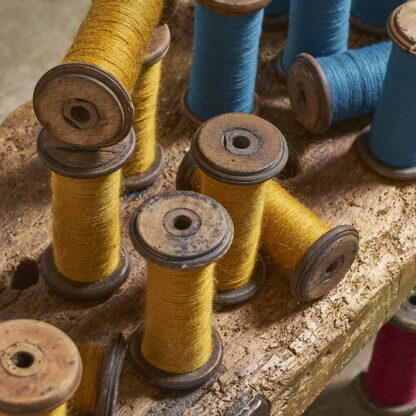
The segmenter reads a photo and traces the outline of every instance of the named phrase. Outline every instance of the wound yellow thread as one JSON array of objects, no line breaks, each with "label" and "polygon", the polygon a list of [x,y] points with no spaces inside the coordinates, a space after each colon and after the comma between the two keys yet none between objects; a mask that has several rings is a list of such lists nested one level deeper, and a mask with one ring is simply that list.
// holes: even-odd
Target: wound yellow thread
[{"label": "wound yellow thread", "polygon": [[77,344],[78,349],[83,363],[83,372],[80,384],[70,403],[78,410],[94,414],[96,397],[99,381],[99,376],[105,351],[105,346],[99,345]]},{"label": "wound yellow thread", "polygon": [[124,85],[128,92],[132,92],[154,30],[159,22],[163,7],[163,0],[94,0],[72,44],[63,61],[64,63],[73,62],[82,62],[95,65],[111,73]]},{"label": "wound yellow thread", "polygon": [[178,271],[164,268],[148,262],[147,267],[147,295],[145,319],[145,330],[141,350],[144,357],[153,366],[163,370],[178,374],[190,372],[202,366],[209,360],[212,350],[212,330],[211,323],[214,286],[213,276],[215,263],[204,268],[190,271]]},{"label": "wound yellow thread", "polygon": [[161,74],[162,60],[154,65],[143,69],[136,84],[132,97],[134,107],[135,115],[133,126],[136,136],[136,146],[134,152],[127,163],[123,168],[123,172],[126,177],[145,172],[153,163],[155,159],[157,142],[157,129],[156,124],[158,96]]},{"label": "wound yellow thread", "polygon": [[321,220],[310,210],[294,198],[275,181],[268,181],[267,186],[267,195],[263,220],[262,247],[266,253],[290,275],[292,275],[301,258],[317,239],[330,230],[332,228]]},{"label": "wound yellow thread", "polygon": [[245,285],[250,279],[254,271],[258,254],[258,250],[261,233],[261,228],[266,190],[265,183],[246,186],[238,186],[220,182],[201,172],[201,193],[206,195],[214,199],[222,205],[228,212],[234,224],[234,238],[231,247],[223,258],[218,261],[216,269],[217,290],[221,291],[235,289]]},{"label": "wound yellow thread", "polygon": [[[65,403],[55,409],[46,413],[39,414],[38,416],[67,416],[67,404]],[[17,415],[11,415],[4,413],[0,412],[0,416],[19,416]]]},{"label": "wound yellow thread", "polygon": [[75,179],[64,177],[52,172],[51,186],[52,190],[53,236],[53,248],[55,264],[59,272],[71,280],[81,282],[93,282],[107,277],[117,269],[120,257],[119,192],[120,194],[121,171],[119,170],[107,176],[91,179]]}]

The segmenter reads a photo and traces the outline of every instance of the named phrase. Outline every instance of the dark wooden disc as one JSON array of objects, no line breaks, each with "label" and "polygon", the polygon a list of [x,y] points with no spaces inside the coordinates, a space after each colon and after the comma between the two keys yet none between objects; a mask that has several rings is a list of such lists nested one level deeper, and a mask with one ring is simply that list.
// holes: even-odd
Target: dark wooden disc
[{"label": "dark wooden disc", "polygon": [[278,78],[285,79],[286,81],[288,73],[284,68],[283,63],[284,62],[282,62],[284,50],[283,50],[279,52],[274,61],[274,66],[276,75]]},{"label": "dark wooden disc", "polygon": [[123,335],[120,333],[112,336],[107,344],[103,358],[100,371],[94,412],[94,416],[114,416],[117,408],[120,379],[127,348],[125,339]]},{"label": "dark wooden disc", "polygon": [[239,185],[250,185],[264,182],[278,174],[285,166],[288,156],[288,150],[285,138],[275,126],[267,121],[257,116],[240,113],[230,113],[215,117],[204,123],[197,131],[191,145],[191,151],[193,159],[198,167],[208,175],[221,182]]},{"label": "dark wooden disc", "polygon": [[71,147],[50,134],[43,128],[38,136],[37,145],[37,149],[39,157],[48,168],[54,172],[62,176],[79,179],[89,179],[107,175],[121,168],[127,161],[133,152],[135,147],[135,136],[133,128],[131,129],[129,135],[122,141],[108,148],[97,150],[88,150]]},{"label": "dark wooden disc", "polygon": [[121,83],[113,75],[94,65],[74,62],[59,65],[46,72],[39,80],[34,91],[33,104],[36,115],[42,125],[48,132],[62,141],[74,146],[90,149],[98,149],[114,145],[125,138],[129,133],[134,117],[133,106],[129,94]]},{"label": "dark wooden disc", "polygon": [[416,400],[409,404],[396,406],[387,405],[372,397],[369,393],[367,389],[365,384],[366,372],[361,372],[354,380],[355,389],[364,406],[373,414],[379,416],[409,416],[413,415],[416,411]]},{"label": "dark wooden disc", "polygon": [[363,32],[368,33],[374,35],[386,35],[387,33],[387,22],[383,24],[376,24],[364,21],[359,18],[352,13],[351,12],[350,18],[350,22],[353,27]]},{"label": "dark wooden disc", "polygon": [[119,288],[127,280],[130,270],[130,265],[128,253],[124,247],[121,247],[120,260],[119,266],[112,274],[92,283],[77,282],[69,279],[60,273],[57,269],[54,261],[52,244],[43,253],[41,260],[40,271],[47,285],[55,292],[61,296],[73,301],[87,301],[103,299],[109,296]]},{"label": "dark wooden disc", "polygon": [[416,3],[412,1],[404,3],[395,9],[390,16],[387,27],[388,34],[397,47],[406,53],[416,58]]},{"label": "dark wooden disc", "polygon": [[159,27],[155,30],[151,41],[148,47],[143,63],[142,68],[150,67],[158,62],[164,58],[169,49],[171,38],[170,31],[168,26],[169,25],[165,24]]},{"label": "dark wooden disc", "polygon": [[205,365],[189,373],[177,374],[161,370],[148,363],[143,356],[141,350],[141,346],[144,333],[144,326],[140,326],[136,332],[132,336],[129,347],[130,355],[135,366],[138,371],[146,380],[160,388],[170,390],[187,390],[194,389],[201,385],[210,379],[217,371],[222,362],[223,352],[223,348],[221,338],[217,331],[213,327],[212,332],[212,338],[213,346],[211,356]]},{"label": "dark wooden disc", "polygon": [[264,284],[267,276],[267,269],[265,264],[262,258],[258,257],[254,271],[249,282],[245,284],[245,285],[235,289],[224,291],[218,291],[216,292],[214,301],[216,305],[227,306],[239,304],[248,300],[254,297],[259,291]]},{"label": "dark wooden disc", "polygon": [[321,66],[315,58],[308,54],[303,53],[296,57],[289,70],[287,79],[288,93],[291,103],[292,109],[299,123],[314,134],[322,134],[328,129],[332,122],[333,112],[332,94],[325,74]]},{"label": "dark wooden disc", "polygon": [[[181,104],[180,102],[182,114],[186,117],[191,125],[196,128],[200,126],[205,120],[203,120],[196,116],[190,108],[187,102],[187,97],[189,89],[190,88],[186,88],[183,92],[181,96]],[[260,100],[257,94],[258,93],[254,93],[254,106],[253,111],[250,113],[254,115],[259,115],[261,111],[261,105]]]},{"label": "dark wooden disc", "polygon": [[175,14],[178,7],[178,0],[164,0],[164,7],[162,13],[162,15],[159,22],[159,26],[163,26],[165,24],[169,22],[169,21],[173,16]]},{"label": "dark wooden disc", "polygon": [[51,325],[43,322],[25,319],[0,322],[0,413],[16,415],[36,415],[51,411],[70,399],[78,387],[81,380],[82,370],[81,358],[75,344],[65,333]]},{"label": "dark wooden disc", "polygon": [[273,16],[266,16],[265,14],[263,21],[263,29],[268,30],[276,30],[280,29],[285,28],[288,26],[289,18],[289,13],[284,13],[279,15]]},{"label": "dark wooden disc", "polygon": [[401,307],[397,313],[390,319],[390,323],[396,327],[403,331],[408,332],[416,333],[416,292],[413,293],[406,301]]},{"label": "dark wooden disc", "polygon": [[232,0],[196,0],[199,5],[212,12],[223,15],[230,15],[235,16],[251,14],[256,12],[266,7],[272,0],[238,0],[240,1]]},{"label": "dark wooden disc", "polygon": [[361,158],[367,166],[377,173],[381,175],[390,179],[402,181],[410,181],[416,179],[416,167],[406,168],[401,168],[390,165],[382,161],[375,156],[372,152],[370,148],[368,143],[370,128],[366,127],[358,137],[355,143],[358,152]]},{"label": "dark wooden disc", "polygon": [[326,233],[315,242],[304,255],[296,267],[291,282],[291,289],[294,296],[298,299],[304,301],[308,301],[316,299],[326,294],[342,280],[354,261],[358,251],[359,241],[359,236],[358,232],[354,227],[348,226],[338,226]]},{"label": "dark wooden disc", "polygon": [[227,212],[220,204],[208,197],[194,192],[184,191],[166,193],[149,199],[140,205],[133,215],[130,225],[130,235],[134,246],[139,253],[149,261],[164,267],[181,270],[190,270],[204,267],[216,261],[223,256],[228,249],[232,241],[233,233],[232,221]]},{"label": "dark wooden disc", "polygon": [[158,179],[162,172],[164,167],[164,153],[162,148],[158,143],[155,160],[152,165],[144,172],[140,174],[136,175],[129,176],[125,176],[123,182],[124,186],[128,192],[140,191],[151,185]]}]

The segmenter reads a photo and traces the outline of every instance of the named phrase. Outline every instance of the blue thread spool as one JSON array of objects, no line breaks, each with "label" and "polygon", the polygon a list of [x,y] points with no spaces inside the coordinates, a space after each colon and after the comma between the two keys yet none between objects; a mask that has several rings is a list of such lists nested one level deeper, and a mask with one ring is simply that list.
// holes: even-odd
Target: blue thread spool
[{"label": "blue thread spool", "polygon": [[255,92],[259,42],[261,34],[264,8],[271,0],[253,0],[242,2],[235,2],[235,0],[198,0],[195,10],[194,53],[192,62],[190,88],[182,95],[182,111],[195,126],[215,116],[226,113],[234,112],[258,114],[259,110],[259,102]]},{"label": "blue thread spool", "polygon": [[303,53],[295,59],[288,73],[288,92],[293,110],[299,123],[311,132],[318,134],[324,133],[333,122],[357,117],[374,112],[381,93],[388,61],[392,47],[392,42],[384,42],[363,48],[315,59],[311,55]]},{"label": "blue thread spool", "polygon": [[346,51],[348,45],[350,8],[352,0],[292,0],[289,13],[289,29],[288,38],[285,49],[276,57],[275,66],[277,75],[285,79],[289,68],[296,56],[302,53],[307,53],[315,57],[327,56]]},{"label": "blue thread spool", "polygon": [[274,30],[284,28],[287,26],[289,19],[289,14],[290,0],[272,0],[272,2],[266,7],[264,11],[263,28],[267,30]]},{"label": "blue thread spool", "polygon": [[371,126],[371,132],[364,131],[357,141],[357,145],[360,155],[366,164],[375,171],[386,177],[399,180],[408,180],[416,178],[416,75],[416,1],[410,1],[398,7],[391,15],[388,24],[388,32],[394,43],[388,64],[383,90]]},{"label": "blue thread spool", "polygon": [[386,25],[390,15],[393,11],[396,8],[406,1],[404,0],[352,0],[351,15],[350,17],[351,25],[364,32],[374,34],[381,34],[383,35],[387,33]]}]

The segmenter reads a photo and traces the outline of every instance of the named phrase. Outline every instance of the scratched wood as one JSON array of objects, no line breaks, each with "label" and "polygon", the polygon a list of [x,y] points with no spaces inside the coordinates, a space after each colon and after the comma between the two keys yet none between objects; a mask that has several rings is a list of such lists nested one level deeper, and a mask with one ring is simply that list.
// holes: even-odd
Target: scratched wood
[{"label": "scratched wood", "polygon": [[[292,154],[284,185],[330,225],[351,224],[361,233],[360,251],[351,271],[340,285],[319,301],[307,304],[299,302],[291,296],[287,279],[275,265],[270,264],[268,282],[256,298],[242,306],[215,311],[214,324],[222,336],[225,348],[224,362],[218,377],[196,391],[184,394],[167,393],[149,385],[136,373],[130,359],[125,362],[117,416],[166,415],[231,415],[257,392],[264,394],[271,404],[271,415],[299,415],[395,311],[415,284],[416,224],[414,206],[416,186],[393,183],[371,172],[361,161],[352,145],[358,133],[369,121],[368,117],[335,125],[322,137],[314,137],[297,124],[291,112],[285,84],[274,77],[272,60],[285,43],[285,31],[264,34],[261,45],[257,91],[263,104],[263,117],[277,125],[287,137]],[[35,284],[21,291],[21,281],[36,277],[36,264],[51,238],[51,222],[49,174],[36,156],[35,139],[40,129],[29,102],[17,109],[0,125],[0,320],[29,317],[46,321],[64,330],[77,342],[104,342],[111,331],[120,330],[128,337],[143,318],[145,295],[145,262],[133,249],[128,237],[128,222],[135,208],[146,198],[173,189],[177,167],[194,131],[180,114],[179,98],[189,81],[193,25],[193,4],[186,0],[181,2],[178,12],[172,23],[172,47],[166,59],[160,104],[159,135],[167,156],[167,163],[162,177],[152,188],[141,194],[122,195],[122,239],[131,256],[132,272],[127,282],[113,297],[102,303],[70,303],[49,292],[41,279]],[[351,46],[356,47],[375,42],[375,38],[352,32]]]}]

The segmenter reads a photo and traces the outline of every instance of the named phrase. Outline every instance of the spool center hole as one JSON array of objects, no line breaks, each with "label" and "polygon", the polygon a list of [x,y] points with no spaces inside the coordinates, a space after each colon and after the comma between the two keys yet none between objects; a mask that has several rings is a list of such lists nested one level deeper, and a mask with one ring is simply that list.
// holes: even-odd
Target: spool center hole
[{"label": "spool center hole", "polygon": [[30,367],[33,363],[34,361],[34,357],[31,353],[23,351],[19,351],[12,355],[11,359],[15,366],[21,368],[26,368]]},{"label": "spool center hole", "polygon": [[89,121],[90,119],[90,114],[88,110],[81,106],[75,106],[71,108],[70,112],[71,116],[76,122],[81,123],[85,123]]},{"label": "spool center hole", "polygon": [[324,274],[322,280],[325,281],[331,279],[334,275],[336,270],[337,270],[339,262],[337,261],[336,261],[329,265]]},{"label": "spool center hole", "polygon": [[179,230],[186,230],[190,228],[192,224],[192,219],[185,215],[180,215],[176,217],[173,222],[174,227]]},{"label": "spool center hole", "polygon": [[409,302],[411,305],[416,307],[416,294],[412,295],[409,299]]},{"label": "spool center hole", "polygon": [[243,136],[235,136],[234,138],[233,136],[232,142],[233,146],[238,149],[246,149],[250,146],[251,142],[250,141],[247,137]]}]

